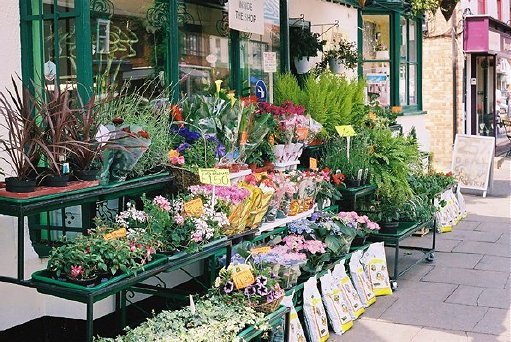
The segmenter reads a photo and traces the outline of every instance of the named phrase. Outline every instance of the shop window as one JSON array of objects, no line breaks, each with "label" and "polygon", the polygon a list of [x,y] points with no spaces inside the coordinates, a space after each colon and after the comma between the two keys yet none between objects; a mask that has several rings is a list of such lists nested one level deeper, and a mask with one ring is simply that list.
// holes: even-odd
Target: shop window
[{"label": "shop window", "polygon": [[416,22],[402,17],[400,18],[401,33],[400,56],[399,99],[399,101],[401,106],[417,105],[417,55],[416,32]]},{"label": "shop window", "polygon": [[281,58],[279,53],[280,41],[279,0],[267,0],[265,3],[265,31],[264,35],[242,33],[241,50],[242,91],[244,96],[251,95],[256,95],[256,92],[261,91],[256,89],[256,83],[260,80],[264,81],[268,88],[268,94],[265,94],[266,101],[271,101],[273,97],[273,73],[265,72],[264,65],[265,52],[273,53],[275,60],[277,67]]},{"label": "shop window", "polygon": [[390,105],[390,88],[391,84],[390,73],[390,17],[387,15],[363,15],[363,39],[362,43],[363,67],[362,65],[363,75],[367,81],[368,96],[377,98],[381,105],[386,106]]},{"label": "shop window", "polygon": [[180,50],[179,63],[179,88],[182,95],[200,92],[211,89],[216,80],[222,80],[224,88],[229,84],[230,72],[230,43],[226,9],[222,6],[210,4],[197,4],[186,1],[180,3],[181,15],[179,19]]}]

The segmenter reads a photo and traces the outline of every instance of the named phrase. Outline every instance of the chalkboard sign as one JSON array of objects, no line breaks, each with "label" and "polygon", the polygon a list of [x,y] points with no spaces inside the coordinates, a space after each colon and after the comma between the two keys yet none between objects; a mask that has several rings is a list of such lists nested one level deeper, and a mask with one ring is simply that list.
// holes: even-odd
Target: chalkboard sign
[{"label": "chalkboard sign", "polygon": [[486,196],[493,164],[495,144],[495,137],[478,136],[461,134],[457,134],[455,141],[452,164],[452,170],[459,183],[460,188],[483,190],[483,196]]}]

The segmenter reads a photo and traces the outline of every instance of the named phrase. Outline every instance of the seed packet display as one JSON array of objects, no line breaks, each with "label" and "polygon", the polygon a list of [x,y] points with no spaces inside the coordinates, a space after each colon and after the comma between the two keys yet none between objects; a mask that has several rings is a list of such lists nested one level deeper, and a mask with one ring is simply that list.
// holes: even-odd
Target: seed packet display
[{"label": "seed packet display", "polygon": [[294,291],[293,294],[289,296],[285,296],[281,303],[281,304],[290,309],[289,317],[289,321],[287,322],[289,335],[288,342],[306,342],[305,334],[292,300],[294,295]]},{"label": "seed packet display", "polygon": [[351,328],[353,324],[349,307],[345,299],[330,272],[329,270],[325,275],[320,278],[323,301],[325,305],[329,320],[333,329],[336,334],[342,334]]},{"label": "seed packet display", "polygon": [[364,307],[368,307],[376,302],[376,297],[372,289],[371,283],[360,262],[362,255],[362,251],[358,250],[352,254],[349,264],[350,274],[361,301]]},{"label": "seed packet display", "polygon": [[346,272],[344,265],[346,260],[341,260],[341,262],[335,266],[333,270],[332,275],[342,293],[349,308],[350,314],[353,320],[357,319],[361,315],[365,312],[365,310],[359,296]]},{"label": "seed packet display", "polygon": [[311,277],[304,285],[303,296],[303,301],[304,305],[303,308],[306,326],[310,342],[323,342],[327,341],[329,337],[329,333],[327,317],[317,285],[317,281],[315,277]]},{"label": "seed packet display", "polygon": [[383,242],[371,244],[362,257],[361,262],[365,267],[367,273],[372,286],[373,292],[376,296],[383,296],[392,294],[389,277],[384,246]]}]

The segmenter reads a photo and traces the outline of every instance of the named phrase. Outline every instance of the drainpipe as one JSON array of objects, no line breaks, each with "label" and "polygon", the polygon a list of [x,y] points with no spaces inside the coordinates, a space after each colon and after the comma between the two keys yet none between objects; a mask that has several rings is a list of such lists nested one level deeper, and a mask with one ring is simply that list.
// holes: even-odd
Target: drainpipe
[{"label": "drainpipe", "polygon": [[453,118],[452,116],[453,124],[453,143],[454,143],[457,131],[457,111],[458,107],[457,102],[457,68],[458,64],[457,57],[456,29],[457,25],[456,23],[457,19],[457,10],[455,9],[451,18],[452,22],[452,30],[451,34],[452,48],[452,68],[453,90]]}]

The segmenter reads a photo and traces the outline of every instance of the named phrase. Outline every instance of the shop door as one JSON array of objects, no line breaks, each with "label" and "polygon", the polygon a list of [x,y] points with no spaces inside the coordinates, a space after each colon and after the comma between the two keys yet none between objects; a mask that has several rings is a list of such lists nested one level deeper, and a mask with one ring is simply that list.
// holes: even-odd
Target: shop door
[{"label": "shop door", "polygon": [[471,134],[485,136],[496,136],[496,108],[495,95],[496,91],[495,84],[495,56],[472,56],[472,78],[476,79],[475,85],[472,85],[472,93],[476,95],[472,102]]}]

